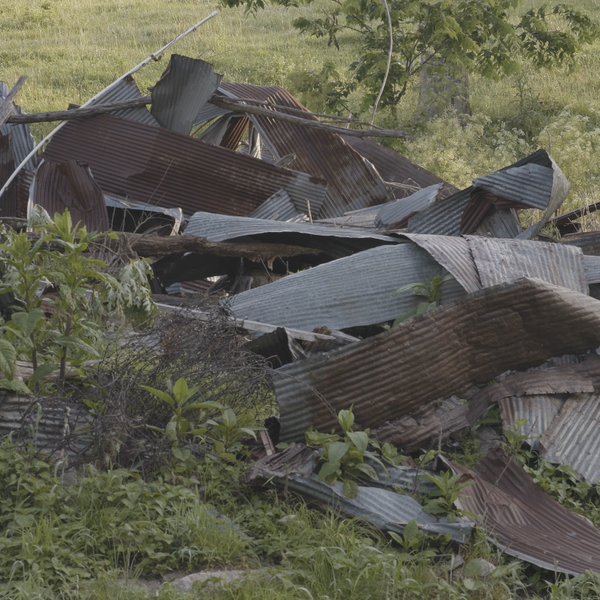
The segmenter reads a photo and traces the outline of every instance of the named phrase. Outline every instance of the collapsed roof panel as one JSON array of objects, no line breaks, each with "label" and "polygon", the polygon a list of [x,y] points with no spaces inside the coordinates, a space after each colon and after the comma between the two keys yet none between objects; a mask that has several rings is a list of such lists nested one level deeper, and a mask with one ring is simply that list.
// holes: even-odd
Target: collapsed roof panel
[{"label": "collapsed roof panel", "polygon": [[188,136],[196,117],[209,99],[217,89],[222,77],[214,72],[213,65],[201,60],[179,55],[173,54],[166,69],[151,91],[152,100],[151,113],[161,126]]},{"label": "collapsed roof panel", "polygon": [[[447,274],[424,250],[410,243],[371,249],[291,275],[272,283],[239,294],[229,300],[228,306],[238,318],[247,318],[284,327],[291,327],[311,330],[323,326],[333,329],[340,329],[387,322],[416,307],[419,298],[410,292],[394,295],[395,290],[404,285]],[[462,296],[466,293],[455,281],[448,281],[443,288],[443,299],[448,301]]]},{"label": "collapsed roof panel", "polygon": [[[14,171],[15,167],[14,155],[12,141],[12,137],[10,134],[0,135],[0,185],[2,185],[7,181]],[[17,187],[12,183],[0,199],[0,217],[17,217]]]},{"label": "collapsed roof panel", "polygon": [[568,398],[561,410],[546,430],[541,439],[542,457],[549,462],[570,465],[584,478],[595,485],[600,479],[600,395],[583,393],[572,395]]},{"label": "collapsed roof panel", "polygon": [[[88,106],[91,106],[110,103],[122,102],[139,99],[143,97],[133,77],[129,76],[124,79],[119,80],[113,87],[100,93]],[[110,114],[121,118],[132,120],[149,125],[157,126],[159,125],[146,106],[141,106],[133,108],[116,111]]]},{"label": "collapsed roof panel", "polygon": [[90,231],[109,231],[108,213],[101,188],[94,179],[88,166],[74,160],[62,163],[43,160],[36,175],[32,202],[42,207],[53,217],[56,213],[62,214],[68,207],[73,222],[82,224]]},{"label": "collapsed roof panel", "polygon": [[[347,144],[338,134],[318,129],[305,127],[295,124],[262,116],[248,115],[263,137],[277,161],[287,155],[294,154],[296,158],[292,164],[293,168],[306,172],[327,182],[327,195],[319,216],[315,210],[314,217],[324,218],[340,216],[349,210],[358,209],[385,202],[391,193],[375,169]],[[285,107],[307,111],[293,96],[281,88],[224,82],[219,89],[232,98],[259,100],[279,105],[278,111],[285,113]],[[303,118],[318,120],[308,112]]]},{"label": "collapsed roof panel", "polygon": [[400,185],[392,186],[394,197],[398,199],[406,197],[421,189],[434,185],[441,185],[440,197],[445,198],[459,191],[452,185],[391,149],[371,139],[342,135],[341,137],[358,153],[372,163],[385,182],[392,182]]},{"label": "collapsed roof panel", "polygon": [[333,352],[287,365],[275,372],[275,389],[281,412],[281,441],[298,441],[311,424],[323,431],[337,427],[336,413],[353,405],[357,426],[361,429],[380,426],[382,422],[401,417],[427,403],[465,390],[475,383],[486,383],[509,369],[523,369],[541,364],[551,356],[585,352],[600,345],[600,302],[575,291],[542,282],[523,279],[513,284],[504,284],[483,290],[452,304],[444,306],[399,324],[389,331]]},{"label": "collapsed roof panel", "polygon": [[297,197],[298,201],[308,199],[317,206],[324,196],[325,189],[321,182],[303,173],[281,168],[165,129],[107,115],[100,115],[89,119],[69,123],[58,132],[45,150],[44,157],[55,162],[78,160],[88,163],[103,190],[132,200],[174,208],[180,207],[187,216],[200,210],[235,215],[249,214],[280,189],[286,189],[293,199]]},{"label": "collapsed roof panel", "polygon": [[401,228],[406,227],[409,218],[415,214],[426,208],[440,198],[441,189],[443,184],[435,184],[396,201],[389,203],[383,205],[375,217],[375,226],[379,228]]},{"label": "collapsed roof panel", "polygon": [[290,197],[285,189],[279,190],[252,213],[248,216],[252,218],[268,220],[295,222],[300,222],[308,220],[307,216],[299,211],[292,202]]},{"label": "collapsed roof panel", "polygon": [[476,519],[487,533],[489,539],[508,554],[548,570],[575,575],[588,571],[600,572],[600,532],[584,518],[572,513],[546,494],[516,462],[495,448],[471,470],[450,462],[452,470],[472,480],[473,484],[461,490],[459,500],[455,503],[459,508],[480,516]]},{"label": "collapsed roof panel", "polygon": [[[543,219],[527,236],[532,237],[562,203],[568,191],[568,183],[562,172],[545,150],[539,150],[534,153],[490,175],[474,180],[477,184],[457,193],[443,201],[435,203],[410,219],[408,225],[409,232],[447,235],[457,236],[461,233],[473,233],[477,231],[483,220],[490,217],[490,211],[498,211],[535,204],[546,211]],[[495,229],[498,225],[488,221],[487,228],[494,237],[502,237]],[[536,176],[530,179],[520,176],[529,172]],[[501,231],[511,231],[511,227],[500,226]],[[497,194],[498,190],[512,197],[504,197]],[[526,186],[526,190],[518,189],[521,184]],[[505,218],[511,218],[506,213]]]}]

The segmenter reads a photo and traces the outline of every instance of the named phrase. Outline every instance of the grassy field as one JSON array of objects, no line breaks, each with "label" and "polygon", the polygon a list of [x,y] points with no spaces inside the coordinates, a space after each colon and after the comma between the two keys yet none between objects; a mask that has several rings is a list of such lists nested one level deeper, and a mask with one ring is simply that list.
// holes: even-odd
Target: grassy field
[{"label": "grassy field", "polygon": [[[17,100],[29,112],[64,109],[71,102],[80,104],[216,8],[221,10],[220,14],[178,44],[172,51],[211,61],[227,80],[283,86],[300,95],[309,108],[320,110],[318,102],[295,89],[296,73],[319,70],[325,60],[333,61],[342,73],[354,57],[352,39],[345,39],[340,52],[328,48],[325,41],[302,36],[290,25],[294,18],[320,9],[328,0],[317,0],[312,6],[290,9],[269,7],[255,16],[238,9],[224,9],[209,0],[178,0],[167,3],[150,0],[3,0],[0,6],[0,78],[11,86],[21,74],[30,77]],[[597,103],[600,89],[600,41],[579,54],[576,71],[569,73],[562,69],[537,72],[526,66],[520,74],[499,82],[471,77],[473,119],[461,128],[452,115],[423,124],[414,141],[397,145],[397,149],[456,185],[467,186],[472,178],[497,169],[541,146],[548,148],[574,185],[566,208],[600,200],[596,189],[600,180],[600,107]],[[149,65],[135,77],[142,90],[155,82],[165,65],[165,61]],[[416,95],[414,89],[399,107],[401,125],[413,126]],[[596,0],[577,0],[574,4],[600,21],[600,6]],[[47,124],[33,127],[37,138],[53,127]],[[525,8],[540,5],[542,0],[527,0]],[[380,123],[390,125],[389,117],[381,110]]]}]

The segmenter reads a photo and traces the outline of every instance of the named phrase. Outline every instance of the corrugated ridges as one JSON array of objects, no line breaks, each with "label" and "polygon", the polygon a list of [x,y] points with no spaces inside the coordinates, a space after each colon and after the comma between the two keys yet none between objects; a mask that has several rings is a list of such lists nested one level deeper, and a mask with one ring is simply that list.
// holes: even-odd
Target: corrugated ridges
[{"label": "corrugated ridges", "polygon": [[249,215],[250,218],[290,222],[300,222],[309,220],[307,216],[299,212],[291,201],[290,197],[286,190],[282,189],[277,192],[267,200],[259,207],[255,211]]},{"label": "corrugated ridges", "polygon": [[583,353],[600,345],[600,302],[571,290],[536,281],[522,280],[514,284],[505,284],[480,291],[452,305],[444,306],[400,324],[389,331],[342,349],[286,366],[276,372],[275,389],[281,412],[281,441],[295,441],[302,438],[306,428],[312,424],[324,431],[337,427],[335,413],[354,405],[357,428],[377,427],[384,421],[401,417],[428,402],[463,391],[475,383],[485,383],[509,369],[522,369],[539,365],[552,356]]},{"label": "corrugated ridges", "polygon": [[480,516],[478,520],[492,541],[506,553],[548,570],[576,575],[588,571],[600,572],[600,532],[581,517],[572,513],[546,494],[516,462],[494,449],[474,467],[473,471],[461,466],[450,463],[455,473],[463,473],[473,478],[474,484],[463,489],[456,506]]},{"label": "corrugated ridges", "polygon": [[406,197],[414,193],[415,189],[441,184],[440,197],[445,198],[459,191],[457,188],[422,167],[415,164],[405,157],[391,149],[371,139],[342,135],[341,137],[357,152],[373,164],[384,181],[403,184],[399,187],[393,187],[394,197],[398,199]]},{"label": "corrugated ridges", "polygon": [[411,234],[404,234],[404,236],[424,249],[456,279],[468,293],[475,292],[483,287],[471,254],[469,244],[466,239],[459,237],[435,235]]},{"label": "corrugated ridges", "polygon": [[579,394],[570,397],[543,436],[541,442],[543,448],[542,457],[550,462],[570,465],[583,477],[595,485],[600,479],[600,394]]},{"label": "corrugated ridges", "polygon": [[[99,96],[88,105],[90,106],[101,104],[121,102],[138,99],[143,97],[133,78],[131,77],[121,80],[113,87],[107,91],[101,92]],[[149,125],[158,126],[158,122],[144,105],[139,107],[117,111],[110,113],[118,117],[131,120]]]},{"label": "corrugated ridges", "polygon": [[190,220],[185,234],[199,236],[214,242],[232,240],[239,238],[268,234],[279,234],[292,233],[319,237],[340,238],[362,240],[373,240],[385,244],[398,244],[398,239],[382,234],[342,230],[317,224],[301,223],[289,223],[278,221],[267,221],[263,219],[247,217],[237,217],[200,212],[196,212]]},{"label": "corrugated ridges", "polygon": [[213,65],[201,60],[179,55],[173,54],[166,69],[151,91],[152,99],[151,113],[161,126],[186,135],[189,134],[196,117],[209,99],[217,89],[222,76],[215,73]]},{"label": "corrugated ridges", "polygon": [[[516,431],[521,435],[527,436],[527,442],[537,451],[539,447],[540,439],[564,405],[565,400],[557,396],[540,394],[530,396],[518,397],[514,396],[500,399],[498,403],[502,420],[503,430]],[[517,429],[517,420],[523,420],[527,422]]]},{"label": "corrugated ridges", "polygon": [[465,236],[468,241],[483,287],[488,287],[504,282],[512,282],[522,277],[539,278],[551,283],[578,291],[585,294],[589,293],[584,268],[583,255],[579,249],[552,243],[488,238],[477,236]]},{"label": "corrugated ridges", "polygon": [[584,263],[585,275],[587,284],[600,283],[600,256],[594,256],[584,255],[583,259]]},{"label": "corrugated ridges", "polygon": [[[302,126],[266,117],[250,115],[251,119],[264,135],[266,144],[271,146],[277,159],[292,153],[296,154],[295,168],[327,181],[327,195],[320,214],[312,216],[323,218],[340,216],[349,210],[358,209],[385,202],[390,195],[389,190],[375,170],[337,134],[327,131]],[[307,110],[286,91],[277,87],[264,87],[226,82],[219,88],[231,97],[253,99],[302,110]],[[306,119],[318,120],[307,113]],[[277,109],[284,113],[286,109]]]},{"label": "corrugated ridges", "polygon": [[292,195],[293,190],[302,190],[302,199],[309,198],[317,204],[326,192],[321,182],[303,173],[277,167],[254,158],[241,155],[159,127],[153,127],[108,115],[100,115],[89,119],[69,123],[57,133],[45,151],[45,157],[58,163],[75,159],[89,164],[96,179],[105,191],[138,201],[174,208],[181,207],[185,215],[191,215],[199,210],[218,213],[241,215],[249,214],[280,188],[285,188]]},{"label": "corrugated ridges", "polygon": [[432,533],[450,534],[453,540],[464,542],[469,538],[472,527],[463,521],[451,524],[440,522],[433,516],[424,512],[420,504],[410,496],[399,494],[389,490],[363,486],[358,486],[358,493],[356,498],[352,499],[345,496],[342,489],[342,484],[338,482],[332,485],[319,481],[315,475],[308,478],[291,475],[286,480],[286,487],[304,496],[334,507],[348,515],[366,520],[382,530],[402,533],[405,524],[414,519],[421,528]]},{"label": "corrugated ridges", "polygon": [[502,209],[498,210],[494,210],[491,215],[485,216],[473,233],[475,235],[487,237],[515,239],[521,232],[521,226],[517,215],[515,209]]},{"label": "corrugated ridges", "polygon": [[410,216],[423,210],[431,204],[435,202],[441,189],[443,184],[435,184],[419,191],[411,195],[382,206],[375,219],[375,225],[380,228],[395,226],[399,228],[405,227]]},{"label": "corrugated ridges", "polygon": [[59,164],[45,159],[40,166],[36,174],[34,190],[32,199],[33,203],[42,206],[52,218],[57,213],[62,214],[68,207],[73,223],[84,224],[88,231],[109,231],[108,213],[101,188],[94,179],[88,167],[74,160]]},{"label": "corrugated ridges", "polygon": [[[447,272],[424,251],[411,243],[371,249],[291,275],[272,283],[239,294],[231,299],[229,306],[237,318],[248,319],[271,324],[310,331],[317,327],[325,326],[331,329],[340,329],[389,321],[416,307],[420,299],[409,290],[394,296],[395,290],[404,285],[422,281]],[[443,287],[444,299],[451,300],[463,296],[465,291],[454,281]]]},{"label": "corrugated ridges", "polygon": [[533,163],[496,172],[473,180],[473,188],[481,188],[505,199],[536,209],[545,210],[549,203],[552,190],[554,174],[553,169]]},{"label": "corrugated ridges", "polygon": [[[12,142],[12,136],[9,134],[0,134],[0,185],[2,185],[7,181],[14,171],[16,165],[15,164]],[[17,214],[17,199],[16,186],[13,182],[0,199],[0,217],[15,217]]]},{"label": "corrugated ridges", "polygon": [[354,211],[350,211],[339,217],[328,219],[319,220],[318,223],[338,228],[365,229],[375,230],[375,218],[380,209],[380,206],[374,206]]}]

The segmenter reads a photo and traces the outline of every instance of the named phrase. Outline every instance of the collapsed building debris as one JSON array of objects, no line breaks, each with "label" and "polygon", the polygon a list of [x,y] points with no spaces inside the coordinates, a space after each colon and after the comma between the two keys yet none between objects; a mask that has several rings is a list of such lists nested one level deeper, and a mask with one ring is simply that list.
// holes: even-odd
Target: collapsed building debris
[{"label": "collapsed building debris", "polygon": [[[310,425],[324,432],[336,429],[338,411],[353,407],[357,427],[409,454],[436,447],[476,425],[492,403],[498,405],[505,432],[516,431],[547,461],[570,466],[591,484],[600,481],[600,360],[594,351],[600,343],[600,233],[580,231],[579,219],[599,204],[553,217],[568,194],[569,182],[544,149],[498,171],[475,179],[469,189],[459,190],[385,146],[359,136],[377,134],[376,130],[343,129],[323,122],[282,88],[225,82],[209,63],[175,54],[149,96],[142,96],[132,75],[142,63],[79,108],[55,114],[26,115],[13,103],[22,81],[12,89],[0,84],[0,217],[13,224],[42,207],[51,214],[66,209],[89,230],[118,232],[116,238],[102,241],[111,249],[152,260],[156,291],[227,291],[218,311],[186,306],[183,298],[160,296],[159,309],[177,319],[210,324],[217,313],[243,348],[268,361],[281,417],[280,442],[299,442]],[[472,470],[446,461],[446,467],[473,483],[461,492],[457,507],[473,514],[490,539],[509,554],[551,570],[573,574],[600,569],[596,551],[599,531],[551,500],[514,461],[494,448]],[[378,470],[379,480],[360,477],[356,498],[347,498],[340,483],[330,485],[314,475],[320,452],[297,443],[278,453],[265,431],[261,433],[268,455],[251,466],[246,480],[262,484],[270,482],[397,534],[414,518],[424,532],[466,542],[473,524],[461,518],[453,524],[427,513],[411,494],[432,489],[411,466]],[[40,432],[49,445],[63,445],[74,417],[87,427],[90,415],[49,405]],[[4,395],[0,401],[0,434],[7,434],[35,418],[35,407]],[[391,322],[423,305],[410,287],[425,286],[436,279],[445,279],[435,300],[429,297],[425,313],[393,327]],[[27,123],[68,118],[46,139],[53,138],[39,158]],[[518,210],[542,211],[541,218],[524,230]],[[559,242],[540,233],[549,222],[566,237]],[[382,137],[404,137],[403,132],[380,131]],[[488,436],[491,446],[498,440],[499,428]]]}]

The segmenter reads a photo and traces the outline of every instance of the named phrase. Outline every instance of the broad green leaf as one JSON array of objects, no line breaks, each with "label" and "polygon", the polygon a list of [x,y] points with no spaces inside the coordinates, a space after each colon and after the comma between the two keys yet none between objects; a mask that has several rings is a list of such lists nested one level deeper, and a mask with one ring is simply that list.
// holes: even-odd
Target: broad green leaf
[{"label": "broad green leaf", "polygon": [[16,358],[17,354],[15,349],[11,343],[6,340],[0,340],[0,369],[8,379],[12,379],[16,362]]},{"label": "broad green leaf", "polygon": [[141,388],[147,391],[153,395],[167,403],[171,408],[175,408],[175,403],[172,397],[164,391],[153,388],[149,386],[143,386],[142,384]]},{"label": "broad green leaf", "polygon": [[44,319],[44,312],[40,309],[35,309],[29,312],[21,312],[13,313],[11,319],[25,336],[28,336],[33,333],[38,324]]},{"label": "broad green leaf", "polygon": [[226,408],[228,409],[224,410],[222,416],[224,424],[228,427],[231,427],[235,425],[237,421],[237,418],[234,411],[230,408]]},{"label": "broad green leaf", "polygon": [[57,363],[47,362],[37,367],[37,368],[29,379],[28,384],[29,386],[33,386],[43,379],[51,374],[58,369],[59,365]]},{"label": "broad green leaf", "polygon": [[413,519],[406,524],[403,531],[403,536],[406,540],[410,541],[414,539],[418,536],[419,532],[417,521]]},{"label": "broad green leaf", "polygon": [[4,389],[16,392],[25,395],[31,394],[31,392],[24,382],[19,379],[10,379],[12,380],[4,379],[0,379],[0,389]]},{"label": "broad green leaf", "polygon": [[340,467],[340,463],[326,462],[321,468],[318,475],[318,480],[324,480],[332,475],[337,474]]},{"label": "broad green leaf", "polygon": [[356,498],[358,491],[358,487],[356,482],[347,480],[343,484],[343,491],[344,495],[348,498]]},{"label": "broad green leaf", "polygon": [[362,431],[357,432],[347,431],[347,435],[354,444],[360,451],[364,453],[367,449],[368,445],[368,436],[366,432]]},{"label": "broad green leaf", "polygon": [[189,390],[187,382],[184,378],[179,378],[175,383],[173,387],[173,394],[176,400],[180,403],[188,398],[189,398]]},{"label": "broad green leaf", "polygon": [[172,420],[167,425],[165,429],[165,433],[168,439],[173,441],[177,440],[177,425],[176,421]]},{"label": "broad green leaf", "polygon": [[352,407],[347,410],[341,410],[339,413],[337,418],[340,425],[345,432],[350,431],[354,423],[354,417]]},{"label": "broad green leaf", "polygon": [[327,450],[327,457],[329,462],[334,463],[340,463],[342,459],[347,453],[351,446],[349,443],[343,442],[335,442],[330,444]]},{"label": "broad green leaf", "polygon": [[185,448],[174,447],[173,449],[172,447],[172,453],[174,457],[182,461],[184,461],[190,458],[191,456],[191,452],[189,449]]},{"label": "broad green leaf", "polygon": [[365,474],[369,477],[374,480],[378,480],[379,478],[377,473],[374,468],[370,465],[365,463],[359,463],[356,468],[360,471]]}]

